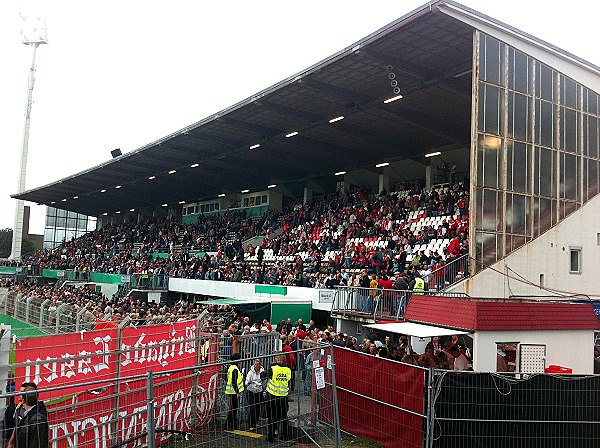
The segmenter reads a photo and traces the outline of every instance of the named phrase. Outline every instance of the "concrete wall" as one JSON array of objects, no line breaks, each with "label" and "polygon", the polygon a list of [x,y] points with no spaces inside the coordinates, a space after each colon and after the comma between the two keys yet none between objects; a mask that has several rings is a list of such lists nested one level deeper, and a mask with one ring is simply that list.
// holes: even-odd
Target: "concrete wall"
[{"label": "concrete wall", "polygon": [[[244,283],[217,281],[174,278],[169,278],[169,291],[193,294],[198,294],[209,295],[217,297],[224,297],[254,299],[258,298],[280,300],[299,300],[312,302],[312,308],[325,311],[331,311],[332,306],[332,302],[322,303],[319,300],[319,289],[290,286],[287,286],[287,295],[255,293],[255,284],[251,283]],[[331,290],[323,290],[327,292],[331,292]]]},{"label": "concrete wall", "polygon": [[546,344],[546,366],[553,365],[559,365],[572,368],[574,374],[593,374],[594,360],[594,330],[554,330],[543,331],[537,330],[535,331],[483,331],[477,332],[473,335],[474,347],[473,353],[474,361],[474,370],[479,371],[492,372],[496,371],[497,342],[515,342],[533,344]]},{"label": "concrete wall", "polygon": [[[504,259],[491,266],[502,273],[506,273],[508,266],[513,272],[507,271],[511,278],[487,268],[452,290],[466,292],[473,297],[507,297],[512,294],[517,296],[532,295],[549,295],[546,291],[518,280],[517,274],[536,285],[540,284],[540,273],[544,278],[544,287],[574,293],[586,294],[592,296],[600,296],[600,284],[598,280],[600,272],[600,246],[598,245],[600,232],[600,196],[596,196],[580,209],[534,240],[510,254]],[[570,274],[570,254],[569,247],[581,247],[581,274]]]}]

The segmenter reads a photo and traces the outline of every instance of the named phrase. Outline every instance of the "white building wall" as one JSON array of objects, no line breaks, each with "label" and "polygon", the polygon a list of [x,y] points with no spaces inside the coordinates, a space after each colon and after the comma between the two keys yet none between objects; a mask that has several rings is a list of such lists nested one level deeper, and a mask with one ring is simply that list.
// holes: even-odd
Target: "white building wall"
[{"label": "white building wall", "polygon": [[594,330],[543,330],[527,331],[480,331],[473,334],[474,346],[473,354],[474,360],[474,371],[495,372],[497,365],[497,342],[515,342],[531,344],[546,344],[546,366],[555,365],[572,368],[574,374],[593,374],[594,360]]},{"label": "white building wall", "polygon": [[255,293],[255,284],[251,283],[243,283],[219,281],[186,279],[178,278],[169,278],[169,291],[192,294],[198,294],[209,295],[217,297],[226,297],[248,299],[255,299],[260,298],[265,299],[299,301],[308,301],[312,302],[312,308],[318,310],[331,311],[332,303],[328,301],[324,303],[320,302],[321,291],[327,292],[329,297],[332,290],[322,290],[310,288],[291,286],[287,286],[287,295]]},{"label": "white building wall", "polygon": [[[465,292],[474,297],[499,297],[535,295],[547,295],[551,293],[539,288],[540,274],[543,274],[544,288],[594,296],[600,296],[600,250],[600,238],[600,196],[596,196],[580,209],[534,240],[510,254],[504,259],[492,265],[496,272],[488,268],[455,287],[453,291]],[[570,247],[581,247],[581,274],[570,274]],[[530,285],[518,280],[519,276],[534,284]],[[508,274],[511,278],[500,273]]]}]

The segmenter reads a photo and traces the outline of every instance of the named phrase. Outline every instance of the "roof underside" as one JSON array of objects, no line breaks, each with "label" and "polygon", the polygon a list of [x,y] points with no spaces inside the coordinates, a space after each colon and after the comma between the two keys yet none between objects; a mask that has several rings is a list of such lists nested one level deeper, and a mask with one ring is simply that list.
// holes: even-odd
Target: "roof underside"
[{"label": "roof underside", "polygon": [[[93,216],[104,213],[187,201],[248,188],[264,189],[270,183],[315,178],[342,170],[373,168],[376,162],[410,159],[423,161],[423,154],[431,151],[467,147],[470,141],[471,81],[473,28],[434,9],[419,10],[360,42],[360,49],[349,49],[241,103],[154,143],[93,168],[46,186],[27,191],[13,197],[66,209]],[[404,99],[385,105],[382,100],[394,96],[389,73],[394,73]],[[341,115],[346,116],[344,120],[331,124],[327,121]],[[299,131],[299,136],[284,138],[291,131]],[[257,150],[248,150],[255,143],[262,145]],[[169,176],[170,169],[178,171]]]}]

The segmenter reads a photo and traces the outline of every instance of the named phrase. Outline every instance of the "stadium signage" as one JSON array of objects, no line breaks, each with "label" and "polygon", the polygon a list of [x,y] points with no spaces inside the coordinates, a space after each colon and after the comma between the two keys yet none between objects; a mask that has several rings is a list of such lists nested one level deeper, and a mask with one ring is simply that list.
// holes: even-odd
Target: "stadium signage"
[{"label": "stadium signage", "polygon": [[[155,427],[160,428],[167,428],[171,430],[187,432],[192,428],[192,420],[195,415],[196,424],[201,426],[209,423],[212,417],[217,398],[219,377],[215,367],[200,374],[198,385],[198,393],[194,400],[192,379],[188,376],[182,376],[175,381],[156,385],[161,392],[155,399]],[[114,400],[108,392],[99,401],[96,396],[91,402],[83,399],[66,412],[60,405],[49,408],[50,437],[52,448],[67,448],[79,446],[92,446],[107,448],[115,444],[111,436],[110,422],[113,415]],[[128,404],[119,410],[119,417],[117,430],[119,440],[125,442],[146,431],[146,394],[145,381],[129,385],[133,392],[123,389],[122,394]],[[171,434],[167,432],[161,432],[156,436],[159,443],[166,442]],[[146,443],[142,440],[136,440],[135,444]],[[133,446],[135,443],[123,445]]]},{"label": "stadium signage", "polygon": [[54,387],[66,387],[64,389],[45,391],[43,395],[44,399],[54,398],[103,386],[102,384],[90,385],[86,383],[100,380],[113,381],[117,372],[115,363],[120,362],[120,377],[143,375],[149,370],[157,373],[194,366],[196,361],[196,338],[197,330],[195,321],[185,321],[171,324],[125,328],[118,341],[118,330],[114,329],[29,338],[19,341],[16,353],[17,370],[15,375],[25,381],[31,381],[36,383],[40,389]]}]

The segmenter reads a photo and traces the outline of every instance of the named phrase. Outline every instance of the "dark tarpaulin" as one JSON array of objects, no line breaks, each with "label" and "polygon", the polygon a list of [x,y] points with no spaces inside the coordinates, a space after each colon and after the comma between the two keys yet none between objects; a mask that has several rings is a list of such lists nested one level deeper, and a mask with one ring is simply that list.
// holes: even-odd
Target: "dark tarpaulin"
[{"label": "dark tarpaulin", "polygon": [[590,377],[535,375],[522,380],[490,373],[460,373],[454,372],[437,377],[438,393],[435,403],[434,447],[459,447],[542,447],[555,448],[600,447],[600,377]]}]

